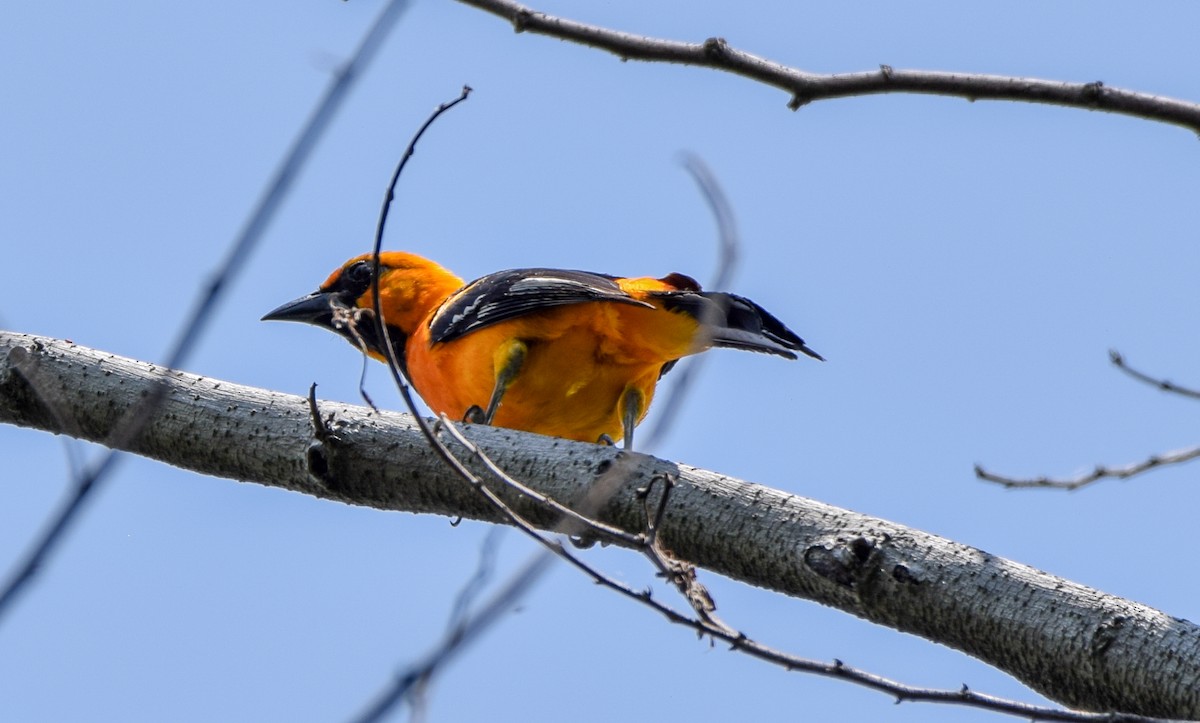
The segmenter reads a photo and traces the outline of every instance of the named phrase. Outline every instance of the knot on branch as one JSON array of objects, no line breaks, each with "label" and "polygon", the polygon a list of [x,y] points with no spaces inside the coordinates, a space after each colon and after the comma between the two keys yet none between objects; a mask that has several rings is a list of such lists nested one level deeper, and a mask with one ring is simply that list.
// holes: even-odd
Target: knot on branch
[{"label": "knot on branch", "polygon": [[55,430],[55,432],[75,436],[82,436],[84,431],[75,415],[60,413],[69,406],[63,398],[69,387],[62,383],[61,376],[51,379],[42,365],[51,351],[39,340],[35,339],[26,345],[12,347],[7,354],[7,369],[0,376],[0,396],[9,410],[18,412],[33,425]]},{"label": "knot on branch", "polygon": [[728,43],[724,38],[716,37],[710,37],[704,41],[703,46],[704,52],[706,57],[711,60],[722,60],[727,58],[731,52]]},{"label": "knot on branch", "polygon": [[862,596],[869,583],[878,583],[880,590],[896,590],[898,586],[914,586],[922,584],[927,576],[922,564],[910,559],[899,559],[889,547],[885,538],[883,542],[860,536],[849,540],[840,539],[823,545],[814,545],[806,549],[804,555],[805,564],[818,575],[844,588],[858,590]]},{"label": "knot on branch", "polygon": [[815,573],[842,587],[855,588],[876,546],[874,542],[864,537],[858,537],[847,543],[839,540],[831,546],[815,545],[808,548],[804,554],[805,564]]},{"label": "knot on branch", "polygon": [[1089,651],[1092,658],[1097,661],[1101,660],[1120,635],[1122,631],[1130,621],[1130,617],[1125,615],[1116,615],[1108,618],[1098,626],[1090,642]]},{"label": "knot on branch", "polygon": [[1091,106],[1095,107],[1099,105],[1103,99],[1104,91],[1104,84],[1100,80],[1085,84],[1082,88],[1082,96],[1084,101]]},{"label": "knot on branch", "polygon": [[530,21],[533,17],[534,12],[526,8],[521,8],[515,12],[512,18],[515,33],[521,33],[525,32]]}]

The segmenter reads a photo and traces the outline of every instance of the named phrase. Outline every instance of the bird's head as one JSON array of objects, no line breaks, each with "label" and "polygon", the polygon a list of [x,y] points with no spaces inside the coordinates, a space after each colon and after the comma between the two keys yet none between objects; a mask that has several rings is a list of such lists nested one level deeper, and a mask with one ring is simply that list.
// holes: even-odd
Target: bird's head
[{"label": "bird's head", "polygon": [[[375,263],[370,253],[349,260],[336,269],[315,292],[283,304],[262,317],[263,321],[276,320],[302,322],[332,330],[379,359],[383,359],[382,344],[372,316]],[[402,357],[405,342],[421,322],[464,282],[436,263],[407,252],[383,252],[378,259],[380,306],[393,345]]]}]

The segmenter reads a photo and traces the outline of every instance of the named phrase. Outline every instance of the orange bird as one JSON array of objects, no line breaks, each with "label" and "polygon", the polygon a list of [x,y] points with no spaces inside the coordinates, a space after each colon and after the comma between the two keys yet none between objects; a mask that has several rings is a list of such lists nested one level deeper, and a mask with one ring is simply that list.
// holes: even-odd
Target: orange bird
[{"label": "orange bird", "polygon": [[[647,413],[658,381],[681,357],[715,347],[742,349],[796,359],[796,351],[823,361],[802,339],[764,309],[748,299],[728,293],[703,291],[694,280],[677,272],[661,278],[623,278],[581,271],[535,268],[495,272],[468,284],[440,265],[408,252],[385,252],[380,255],[379,304],[396,354],[413,386],[432,410],[450,417],[589,442],[623,440],[631,448],[633,431]],[[373,263],[369,254],[352,259],[333,272],[316,292],[287,303],[268,313],[263,319],[306,322],[335,331],[377,359],[384,360],[383,345],[369,316],[372,306]]]}]

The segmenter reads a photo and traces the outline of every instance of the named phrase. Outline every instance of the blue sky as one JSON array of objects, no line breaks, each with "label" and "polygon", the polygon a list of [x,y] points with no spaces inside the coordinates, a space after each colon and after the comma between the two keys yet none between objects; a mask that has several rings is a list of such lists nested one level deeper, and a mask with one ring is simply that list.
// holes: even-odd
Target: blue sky
[{"label": "blue sky", "polygon": [[[1190,619],[1200,618],[1195,584],[1177,558],[1195,524],[1196,468],[1189,465],[1070,494],[1006,492],[973,480],[974,462],[1011,474],[1064,474],[1195,444],[1196,405],[1126,380],[1106,363],[1113,346],[1147,371],[1200,386],[1200,336],[1196,332],[1198,142],[1187,130],[1122,117],[1044,106],[895,95],[821,102],[791,113],[784,93],[704,69],[631,63],[560,41],[513,33],[505,22],[454,2],[416,2],[341,112],[185,368],[196,373],[299,394],[317,380],[321,397],[355,401],[360,361],[334,334],[257,319],[280,303],[312,290],[338,262],[368,249],[387,176],[410,135],[431,109],[469,82],[476,94],[432,129],[404,177],[386,245],[433,257],[469,278],[512,266],[563,266],[625,275],[714,274],[713,222],[677,157],[684,150],[704,157],[730,196],[744,240],[743,263],[731,289],[768,307],[830,360],[825,365],[716,351],[658,455],[918,527]],[[0,235],[7,273],[0,294],[0,327],[66,338],[125,356],[158,360],[337,64],[345,59],[380,6],[375,1],[96,3],[12,3],[0,11]],[[0,708],[10,720],[180,721],[344,720],[438,638],[455,594],[474,568],[486,526],[356,508],[129,459],[89,508],[66,545],[0,626]],[[842,683],[786,673],[709,645],[558,567],[472,652],[441,677],[430,698],[430,720],[796,719],[858,721],[994,721],[987,713],[904,704]],[[603,3],[537,5],[540,9],[637,33],[690,40],[721,34],[737,47],[816,72],[919,68],[1091,81],[1198,101],[1194,5],[951,3]],[[1016,682],[956,652],[822,608],[707,575],[723,617],[750,634],[800,655],[846,662],[912,683],[1039,700]],[[0,552],[6,572],[67,489],[62,442],[42,433],[0,427]],[[596,562],[639,587],[653,578],[638,557],[609,551]],[[500,567],[512,569],[532,547],[510,532],[501,542]],[[398,407],[381,366],[368,379],[376,401]]]}]

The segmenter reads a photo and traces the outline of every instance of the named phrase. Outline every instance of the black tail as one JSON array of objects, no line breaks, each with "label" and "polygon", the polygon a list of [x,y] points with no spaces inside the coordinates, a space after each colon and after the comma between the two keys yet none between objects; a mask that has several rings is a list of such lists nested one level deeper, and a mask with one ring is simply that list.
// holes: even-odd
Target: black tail
[{"label": "black tail", "polygon": [[698,320],[710,336],[714,346],[774,354],[791,359],[797,359],[796,351],[824,362],[823,357],[806,345],[805,341],[774,316],[753,301],[733,294],[721,292],[666,292],[653,295],[661,300],[665,308],[687,314]]}]

